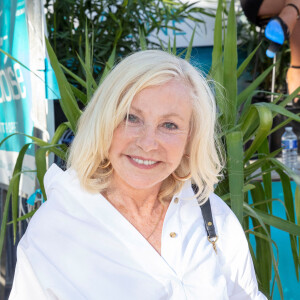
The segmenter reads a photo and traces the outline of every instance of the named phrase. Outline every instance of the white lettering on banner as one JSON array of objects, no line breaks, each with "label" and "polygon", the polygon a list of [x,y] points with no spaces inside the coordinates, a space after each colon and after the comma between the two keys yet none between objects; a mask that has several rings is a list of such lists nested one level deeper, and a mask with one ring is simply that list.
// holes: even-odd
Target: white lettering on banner
[{"label": "white lettering on banner", "polygon": [[23,86],[23,90],[21,89],[21,84],[24,83],[24,80],[21,69],[20,65],[17,63],[16,62],[13,66],[15,74],[18,84],[20,93],[21,93],[21,98],[26,98],[26,88],[25,84],[22,85]]},{"label": "white lettering on banner", "polygon": [[3,45],[3,42],[8,39],[8,35],[4,35],[6,36],[0,37],[0,47],[4,46]]},{"label": "white lettering on banner", "polygon": [[0,94],[4,95],[6,101],[8,102],[12,100],[11,91],[11,89],[5,74],[4,70],[0,70],[0,88],[2,89],[2,93]]},{"label": "white lettering on banner", "polygon": [[26,87],[24,81],[24,79],[20,65],[18,63],[14,63],[16,64],[13,64],[13,70],[12,67],[8,67],[4,70],[0,70],[0,103],[4,102],[8,102],[12,100],[18,100],[26,98],[27,93],[26,92]]},{"label": "white lettering on banner", "polygon": [[18,122],[0,122],[0,133],[4,133],[8,134],[15,133],[17,130],[17,126]]},{"label": "white lettering on banner", "polygon": [[23,8],[16,11],[16,17],[17,17],[25,13],[25,8]]},{"label": "white lettering on banner", "polygon": [[[7,77],[9,78],[11,84],[12,90],[13,100],[19,100],[21,98],[21,94],[19,93],[20,89],[18,84],[16,80],[14,80],[15,75],[11,67],[8,67],[6,70]],[[16,93],[14,92],[16,89]]]}]

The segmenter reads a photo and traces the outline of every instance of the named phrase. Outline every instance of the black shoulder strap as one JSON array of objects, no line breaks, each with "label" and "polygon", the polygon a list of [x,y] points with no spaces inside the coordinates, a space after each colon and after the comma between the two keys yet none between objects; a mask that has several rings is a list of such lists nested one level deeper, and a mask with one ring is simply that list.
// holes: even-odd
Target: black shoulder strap
[{"label": "black shoulder strap", "polygon": [[[216,253],[217,253],[216,246],[216,244],[218,237],[216,233],[215,228],[213,221],[211,208],[210,199],[208,199],[204,204],[200,205],[201,210],[205,225],[206,233],[207,231],[207,237],[209,241],[210,242],[211,242]],[[193,184],[192,183],[192,187],[195,194],[197,194],[197,193],[199,189],[197,185]]]}]

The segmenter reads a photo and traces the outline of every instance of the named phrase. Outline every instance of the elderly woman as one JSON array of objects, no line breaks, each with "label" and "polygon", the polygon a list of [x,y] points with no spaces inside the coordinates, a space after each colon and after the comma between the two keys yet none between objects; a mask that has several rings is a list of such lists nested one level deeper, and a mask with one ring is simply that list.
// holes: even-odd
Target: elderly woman
[{"label": "elderly woman", "polygon": [[12,293],[10,299],[34,300],[51,299],[69,300],[92,299],[156,300],[169,299],[175,300],[224,299],[266,299],[258,290],[253,266],[246,239],[238,220],[224,202],[212,192],[222,166],[219,147],[215,137],[216,109],[213,96],[206,82],[199,72],[186,61],[158,50],[138,52],[128,57],[115,67],[98,89],[81,117],[77,133],[70,150],[68,170],[64,172],[55,165],[51,166],[45,177],[45,185],[48,198],[32,219],[27,230],[18,247],[18,259]]}]

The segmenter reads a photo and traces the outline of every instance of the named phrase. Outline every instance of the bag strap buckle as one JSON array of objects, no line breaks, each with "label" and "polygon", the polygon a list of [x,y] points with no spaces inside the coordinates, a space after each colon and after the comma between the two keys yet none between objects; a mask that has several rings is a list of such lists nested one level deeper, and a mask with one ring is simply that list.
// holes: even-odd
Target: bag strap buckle
[{"label": "bag strap buckle", "polygon": [[[217,254],[216,241],[217,243],[218,237],[216,233],[215,228],[213,221],[212,213],[211,208],[210,199],[208,199],[204,204],[200,205],[200,207],[203,217],[207,234],[208,241],[211,243],[216,254]],[[195,194],[197,194],[197,193],[199,189],[197,185],[193,184],[192,183],[192,187]]]}]

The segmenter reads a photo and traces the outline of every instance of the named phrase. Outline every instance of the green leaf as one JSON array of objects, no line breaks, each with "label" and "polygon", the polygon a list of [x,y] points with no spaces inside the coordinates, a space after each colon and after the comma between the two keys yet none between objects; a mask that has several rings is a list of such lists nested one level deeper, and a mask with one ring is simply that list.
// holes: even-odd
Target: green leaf
[{"label": "green leaf", "polygon": [[[256,257],[259,262],[258,269],[259,278],[260,278],[261,287],[266,294],[270,294],[271,270],[271,255],[269,242],[256,237]],[[257,187],[251,191],[252,198],[255,205],[258,201],[262,202],[260,205],[257,205],[258,208],[268,214],[268,207],[266,202],[263,202],[260,200],[265,200],[265,192],[261,183],[259,182],[254,182],[254,185]],[[255,232],[261,233],[265,232],[263,228],[259,227],[260,223],[256,218],[252,218]],[[266,227],[270,235],[270,230],[269,226]]]},{"label": "green leaf", "polygon": [[46,44],[49,57],[58,82],[60,93],[61,95],[60,104],[65,115],[70,123],[71,128],[74,133],[76,132],[76,128],[77,122],[81,114],[81,112],[79,108],[74,95],[67,80],[55,54],[47,38],[46,40]]},{"label": "green leaf", "polygon": [[115,61],[116,51],[116,47],[114,47],[112,52],[107,62],[104,70],[101,77],[100,84],[102,83],[108,74],[110,70],[111,70],[113,66]]},{"label": "green leaf", "polygon": [[173,43],[172,54],[175,55],[176,55],[176,35],[174,35]]},{"label": "green leaf", "polygon": [[[27,219],[32,217],[38,209],[37,207],[36,209],[35,209],[24,215],[18,218],[17,217],[17,222],[24,221],[22,220],[27,220]],[[9,225],[13,223],[13,221],[11,221],[7,223]]]},{"label": "green leaf", "polygon": [[300,226],[297,225],[291,222],[275,216],[261,211],[257,209],[253,208],[253,212],[249,210],[247,205],[244,201],[243,206],[244,204],[244,212],[245,212],[249,215],[256,218],[256,215],[258,215],[264,223],[282,230],[294,235],[299,236],[300,234]]},{"label": "green leaf", "polygon": [[214,35],[214,45],[212,55],[212,64],[210,72],[210,76],[214,78],[214,80],[222,85],[223,80],[222,75],[223,74],[221,61],[222,63],[222,42],[223,38],[222,37],[222,18],[223,6],[222,1],[219,0],[218,3],[216,14],[215,22]]},{"label": "green leaf", "polygon": [[243,193],[244,182],[243,165],[243,153],[242,134],[239,130],[238,132],[233,132],[226,135],[227,151],[228,166],[229,186],[230,194],[231,208],[236,215],[241,224],[242,223],[243,217],[243,198],[244,200]]},{"label": "green leaf", "polygon": [[52,145],[57,144],[59,140],[65,132],[69,127],[70,126],[69,122],[65,122],[61,124],[60,124],[56,130],[51,141],[51,143]]},{"label": "green leaf", "polygon": [[[284,121],[280,123],[271,130],[270,133],[271,134],[276,131],[290,123],[292,120],[292,118],[289,118]],[[298,116],[300,116],[300,113],[297,113],[299,114],[295,114]]]},{"label": "green leaf", "polygon": [[299,87],[295,90],[289,95],[280,103],[279,102],[279,106],[284,106],[282,107],[286,106],[286,104],[290,103],[300,92],[300,87]]},{"label": "green leaf", "polygon": [[87,85],[85,81],[81,78],[75,74],[67,68],[61,64],[60,63],[60,67],[69,75],[79,83],[82,87],[87,88]]},{"label": "green leaf", "polygon": [[223,80],[223,84],[225,88],[226,92],[226,99],[228,99],[227,105],[227,109],[225,111],[225,117],[228,130],[233,127],[235,123],[237,116],[237,70],[236,72],[237,64],[237,42],[236,21],[234,4],[234,0],[231,0],[228,18],[227,26],[227,30],[225,39],[224,50],[224,57]]},{"label": "green leaf", "polygon": [[[277,171],[280,177],[282,184],[283,191],[284,197],[284,201],[287,212],[286,215],[288,220],[294,223],[295,223],[294,204],[292,191],[290,182],[290,178],[282,171],[278,169]],[[297,250],[297,240],[295,236],[290,234],[290,241],[292,252],[294,263],[297,280],[299,280],[299,258]]]},{"label": "green leaf", "polygon": [[269,67],[252,82],[249,86],[238,95],[237,100],[237,105],[240,106],[254,91],[263,81],[271,71],[274,65],[272,65]]},{"label": "green leaf", "polygon": [[[87,90],[90,89],[90,93],[91,93],[94,91],[92,90],[96,90],[98,86],[95,80],[94,79],[89,66],[81,59],[79,55],[78,54],[78,59],[80,62],[86,74],[86,84]],[[89,96],[88,99],[90,99]],[[91,95],[90,96],[91,98]]]},{"label": "green leaf", "polygon": [[29,147],[33,143],[29,143],[24,145],[21,149],[19,153],[15,164],[13,174],[13,178],[15,175],[15,180],[13,181],[12,196],[12,210],[13,226],[13,230],[14,244],[16,240],[17,224],[18,207],[19,201],[19,189],[20,177],[22,170],[22,166],[25,154]]},{"label": "green leaf", "polygon": [[195,26],[191,37],[191,38],[189,42],[189,44],[187,48],[187,51],[185,56],[185,60],[190,61],[192,50],[193,46],[193,42],[196,30],[196,28]]},{"label": "green leaf", "polygon": [[[272,216],[261,211],[250,207],[248,203],[243,202],[244,208],[244,212],[253,217],[256,218],[259,223],[264,230],[266,235],[269,240],[269,245],[270,249],[271,257],[273,264],[275,276],[275,279],[277,283],[278,288],[281,299],[283,299],[283,291],[279,273],[278,269],[278,265],[274,255],[272,245],[272,241],[270,237],[269,232],[265,224],[265,223],[270,225],[275,224],[279,226],[278,224],[282,225],[281,220],[284,222],[288,222],[279,218]],[[291,223],[293,227],[297,225]],[[271,222],[273,224],[271,224],[267,222]],[[279,219],[280,221],[276,220]]]},{"label": "green leaf", "polygon": [[300,186],[300,176],[297,174],[291,169],[281,162],[279,161],[275,158],[268,158],[268,159],[274,166],[278,167],[279,170],[284,170],[288,176],[294,180],[296,184]]},{"label": "green leaf", "polygon": [[76,98],[80,100],[83,105],[86,106],[87,104],[87,96],[86,94],[82,92],[77,88],[71,84],[70,85],[70,86]]},{"label": "green leaf", "polygon": [[1,257],[4,244],[6,229],[10,202],[13,190],[15,186],[15,182],[19,180],[19,175],[20,177],[21,173],[15,173],[12,177],[9,184],[6,196],[4,207],[2,215],[2,221],[0,231],[0,259]]},{"label": "green leaf", "polygon": [[267,137],[272,127],[273,119],[271,111],[266,106],[258,105],[254,105],[253,107],[255,108],[258,114],[259,124],[259,125],[255,133],[255,137],[251,145],[248,150],[245,151],[245,156],[244,160],[245,162],[249,160],[252,156],[258,149]]},{"label": "green leaf", "polygon": [[[44,183],[43,179],[47,169],[46,166],[46,153],[49,151],[53,151],[53,149],[57,147],[61,147],[64,145],[59,144],[55,144],[53,145],[48,145],[37,149],[35,154],[35,158],[37,169],[37,178],[39,182],[40,188],[42,192],[43,196],[46,201],[47,197],[45,192]],[[63,157],[64,160],[67,158]]]},{"label": "green leaf", "polygon": [[295,207],[297,222],[297,223],[300,227],[300,190],[299,186],[296,186],[295,197]]},{"label": "green leaf", "polygon": [[272,103],[259,103],[256,105],[262,105],[269,108],[272,111],[276,113],[273,117],[278,113],[285,116],[289,117],[292,120],[296,120],[294,121],[300,122],[300,116],[296,114],[289,111],[283,107]]},{"label": "green leaf", "polygon": [[245,69],[249,64],[252,59],[256,53],[259,47],[261,46],[262,42],[259,43],[259,44],[250,54],[243,62],[239,67],[237,71],[237,78],[239,78]]},{"label": "green leaf", "polygon": [[139,28],[139,32],[140,42],[140,46],[142,50],[147,50],[147,42],[145,36],[144,30],[140,27]]},{"label": "green leaf", "polygon": [[[268,199],[272,198],[272,179],[271,172],[267,171],[270,169],[270,164],[267,162],[261,166],[263,182],[265,193],[266,198]],[[269,149],[269,144],[268,139],[265,139],[261,145],[258,149],[259,156],[258,154],[258,156],[259,158],[264,157],[270,154]],[[272,202],[269,202],[269,209],[271,213],[272,211]]]},{"label": "green leaf", "polygon": [[[242,190],[243,192],[244,193],[245,193],[255,188],[256,187],[252,184],[247,184],[245,185],[244,185]],[[225,194],[221,195],[221,199],[225,201],[231,200],[230,199],[230,193]]]},{"label": "green leaf", "polygon": [[37,149],[35,154],[35,158],[37,170],[37,178],[39,182],[40,188],[42,192],[44,199],[46,200],[47,198],[45,190],[44,185],[43,179],[47,169],[46,166],[46,152],[48,151],[47,147],[42,147],[38,149]]},{"label": "green leaf", "polygon": [[169,36],[168,43],[168,48],[167,52],[170,53],[172,52],[171,45],[170,37]]}]

